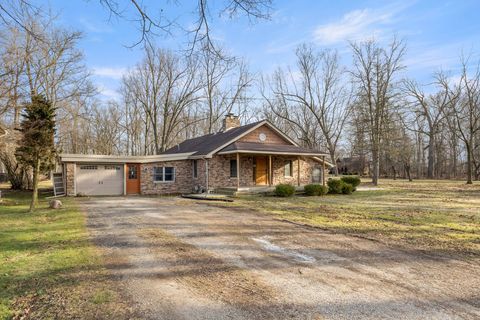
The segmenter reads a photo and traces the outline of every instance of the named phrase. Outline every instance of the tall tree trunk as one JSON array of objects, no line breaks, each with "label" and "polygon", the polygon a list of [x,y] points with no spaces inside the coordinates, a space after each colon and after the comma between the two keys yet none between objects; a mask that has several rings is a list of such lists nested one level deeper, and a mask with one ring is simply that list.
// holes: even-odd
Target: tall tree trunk
[{"label": "tall tree trunk", "polygon": [[30,212],[33,212],[37,204],[38,200],[38,184],[40,165],[40,161],[41,160],[37,159],[36,163],[33,169],[33,187],[32,200],[30,206]]},{"label": "tall tree trunk", "polygon": [[378,150],[376,149],[374,149],[372,153],[372,182],[374,186],[377,186],[378,184],[379,174],[380,154]]},{"label": "tall tree trunk", "polygon": [[457,177],[457,151],[455,144],[452,149],[453,163],[452,173],[453,179],[456,179]]},{"label": "tall tree trunk", "polygon": [[473,184],[472,177],[472,151],[471,144],[467,144],[466,148],[467,150],[467,184]]},{"label": "tall tree trunk", "polygon": [[429,137],[428,146],[428,159],[427,174],[427,178],[432,180],[435,176],[434,168],[435,162],[435,142],[434,138],[431,136]]},{"label": "tall tree trunk", "polygon": [[417,143],[416,168],[416,178],[419,179],[421,178],[422,174],[422,149],[423,151],[422,141],[420,135],[421,134],[417,134]]},{"label": "tall tree trunk", "polygon": [[405,164],[404,166],[408,180],[411,182],[412,180],[410,172],[410,166],[409,164]]}]

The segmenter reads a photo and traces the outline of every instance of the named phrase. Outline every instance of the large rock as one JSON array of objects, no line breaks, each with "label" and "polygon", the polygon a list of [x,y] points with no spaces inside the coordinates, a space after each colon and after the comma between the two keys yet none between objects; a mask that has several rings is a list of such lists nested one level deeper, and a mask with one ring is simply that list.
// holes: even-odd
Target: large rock
[{"label": "large rock", "polygon": [[50,208],[55,209],[60,209],[62,206],[62,202],[60,200],[54,199],[52,200],[50,200],[49,205]]}]

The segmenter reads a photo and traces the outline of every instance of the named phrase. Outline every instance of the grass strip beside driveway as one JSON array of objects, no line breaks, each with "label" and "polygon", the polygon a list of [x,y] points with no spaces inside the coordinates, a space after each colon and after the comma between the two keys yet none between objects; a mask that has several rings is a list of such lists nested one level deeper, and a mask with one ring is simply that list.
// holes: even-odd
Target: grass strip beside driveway
[{"label": "grass strip beside driveway", "polygon": [[31,318],[39,319],[58,318],[126,318],[130,311],[128,307],[123,306],[122,298],[117,292],[112,281],[103,267],[101,259],[95,248],[88,238],[85,217],[79,210],[74,199],[62,198],[63,209],[56,210],[48,209],[48,201],[41,199],[37,210],[33,213],[28,213],[30,193],[4,190],[0,209],[0,319]]}]

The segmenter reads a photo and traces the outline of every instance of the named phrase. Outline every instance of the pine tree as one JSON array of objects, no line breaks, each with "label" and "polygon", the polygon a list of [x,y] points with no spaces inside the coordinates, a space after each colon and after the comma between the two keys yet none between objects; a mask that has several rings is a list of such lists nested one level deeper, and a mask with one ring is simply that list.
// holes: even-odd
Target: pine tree
[{"label": "pine tree", "polygon": [[42,96],[38,95],[34,95],[22,114],[22,120],[19,131],[23,134],[19,146],[16,150],[16,156],[18,161],[24,165],[32,168],[33,172],[33,190],[32,199],[30,207],[30,212],[34,211],[38,198],[38,190],[39,174],[47,172],[53,168],[56,155],[56,151],[54,143],[55,127],[55,108],[52,107],[51,103]]}]

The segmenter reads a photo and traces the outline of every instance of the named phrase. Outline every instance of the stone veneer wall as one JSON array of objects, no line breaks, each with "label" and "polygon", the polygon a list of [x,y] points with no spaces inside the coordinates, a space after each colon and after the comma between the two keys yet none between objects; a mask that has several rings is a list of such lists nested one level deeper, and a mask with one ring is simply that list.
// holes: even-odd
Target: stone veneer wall
[{"label": "stone veneer wall", "polygon": [[66,189],[65,191],[67,196],[74,196],[76,195],[75,190],[75,168],[76,164],[74,163],[64,163],[65,185]]},{"label": "stone veneer wall", "polygon": [[[273,185],[284,183],[295,185],[298,185],[298,158],[295,156],[272,156],[272,163]],[[303,185],[312,183],[312,179],[313,169],[316,168],[322,169],[322,163],[321,163],[310,158],[304,158],[300,157],[300,185]],[[291,176],[285,176],[285,165],[287,160],[292,160],[292,171]]]},{"label": "stone veneer wall", "polygon": [[202,159],[198,159],[197,162],[197,178],[193,178],[193,160],[186,160],[191,162],[192,178],[192,188],[196,186],[199,186],[205,189],[207,188],[206,181],[206,161]]},{"label": "stone veneer wall", "polygon": [[[153,163],[141,164],[141,194],[149,195],[162,194],[170,194],[191,193],[195,184],[193,177],[193,171],[192,160],[180,160],[178,161],[169,161]],[[175,167],[175,181],[171,182],[153,182],[153,167]],[[194,179],[200,181],[201,166],[199,161],[199,178]]]},{"label": "stone veneer wall", "polygon": [[[237,178],[230,178],[230,159],[236,159],[236,155],[226,156],[218,155],[209,160],[209,186],[211,189],[225,187],[237,187]],[[294,185],[298,185],[298,163],[296,155],[292,157],[286,156],[272,156],[273,185],[284,183],[288,183]],[[253,174],[253,156],[240,155],[240,187],[246,187],[255,186]],[[300,185],[312,183],[312,178],[313,168],[317,167],[322,169],[322,164],[310,158],[300,158]],[[293,171],[291,177],[285,177],[284,168],[286,160],[292,160]]]},{"label": "stone veneer wall", "polygon": [[[209,187],[210,189],[226,187],[237,187],[237,178],[230,178],[230,159],[236,159],[236,155],[216,155],[207,161],[209,161]],[[254,186],[253,175],[253,157],[244,155],[240,157],[240,172],[238,173],[240,180],[240,186]]]},{"label": "stone veneer wall", "polygon": [[[197,178],[193,178],[193,160],[184,160],[142,164],[140,165],[141,175],[141,194],[150,195],[190,193],[196,185],[206,187],[206,162],[202,159],[198,159],[198,174]],[[230,159],[236,159],[236,155],[217,155],[208,160],[208,173],[209,171],[208,183],[210,189],[225,187],[237,187],[237,178],[230,178]],[[297,179],[298,175],[297,171],[298,165],[297,157],[277,156],[272,156],[273,184],[286,183],[297,185],[298,183]],[[255,186],[253,174],[253,156],[240,155],[240,187],[246,187]],[[322,168],[322,164],[313,160],[308,158],[303,158],[300,165],[301,172],[300,185],[308,184],[312,182],[312,171],[314,167]],[[153,166],[175,167],[175,182],[153,182]],[[65,173],[66,194],[69,196],[75,196],[75,163],[64,163]],[[293,171],[291,177],[285,177],[284,172],[285,160],[291,159],[293,163]]]}]

